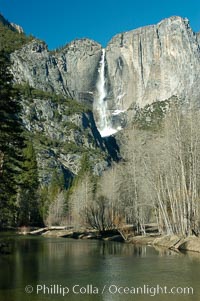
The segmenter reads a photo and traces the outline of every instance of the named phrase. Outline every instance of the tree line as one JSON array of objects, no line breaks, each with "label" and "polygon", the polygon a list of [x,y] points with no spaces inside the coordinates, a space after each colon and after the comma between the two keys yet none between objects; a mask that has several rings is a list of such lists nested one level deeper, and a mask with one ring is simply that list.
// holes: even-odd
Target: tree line
[{"label": "tree line", "polygon": [[[22,124],[20,117],[21,110],[20,97],[18,90],[13,87],[13,78],[9,70],[10,64],[9,54],[2,49],[0,52],[0,227],[16,224],[21,224],[33,221],[32,212],[38,208],[34,202],[35,201],[34,192],[38,184],[37,173],[37,166],[36,159],[32,143],[28,138]],[[34,213],[34,219],[37,217]],[[25,197],[27,201],[24,201]]]},{"label": "tree line", "polygon": [[[69,207],[74,224],[80,225],[81,224],[89,225],[101,231],[112,228],[121,228],[127,224],[132,224],[138,233],[145,234],[145,224],[150,223],[156,223],[160,233],[184,235],[198,234],[200,229],[200,134],[199,130],[200,124],[200,112],[197,105],[191,102],[183,105],[181,101],[174,97],[169,105],[167,101],[167,107],[166,114],[162,116],[162,123],[158,115],[160,125],[147,130],[146,126],[142,127],[138,120],[122,131],[120,135],[120,147],[123,160],[117,164],[113,164],[111,168],[104,173],[94,186],[93,178],[88,171],[79,182],[75,190],[72,194]],[[151,123],[155,125],[155,118]]]},{"label": "tree line", "polygon": [[36,226],[45,224],[52,225],[70,225],[78,228],[83,227],[91,227],[102,232],[111,229],[118,229],[127,224],[133,225],[137,232],[145,234],[145,223],[156,223],[160,233],[188,235],[192,233],[198,235],[200,224],[200,135],[199,131],[200,123],[200,112],[198,106],[191,101],[184,104],[176,98],[166,102],[156,103],[142,111],[137,111],[132,123],[117,136],[122,158],[120,162],[112,164],[110,168],[103,173],[101,177],[94,176],[88,152],[82,156],[81,169],[67,190],[64,175],[58,171],[53,171],[51,183],[47,185],[40,183],[37,162],[37,154],[30,134],[25,130],[21,118],[21,95],[18,88],[13,87],[13,78],[9,71],[10,64],[9,55],[1,49],[0,54],[0,227],[29,225]]},{"label": "tree line", "polygon": [[[28,98],[34,96],[29,91],[29,86],[25,91],[23,86],[13,85],[13,77],[10,71],[11,62],[9,52],[0,49],[0,228],[22,226],[42,226],[45,224],[51,224],[56,225],[61,224],[67,209],[67,195],[66,182],[64,178],[64,173],[60,170],[52,171],[50,184],[41,183],[38,170],[37,153],[32,133],[25,129],[22,118],[22,97]],[[79,110],[81,106],[76,105]]]}]

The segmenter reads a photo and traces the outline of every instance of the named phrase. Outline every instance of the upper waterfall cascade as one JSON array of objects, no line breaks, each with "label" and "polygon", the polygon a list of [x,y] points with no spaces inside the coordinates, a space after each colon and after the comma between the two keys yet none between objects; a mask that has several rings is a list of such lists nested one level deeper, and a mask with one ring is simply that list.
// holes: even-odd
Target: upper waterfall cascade
[{"label": "upper waterfall cascade", "polygon": [[99,72],[99,75],[96,87],[97,89],[97,98],[95,99],[94,106],[96,111],[98,115],[97,127],[102,137],[106,137],[111,135],[115,133],[122,128],[113,129],[112,124],[111,115],[108,108],[108,104],[106,99],[107,95],[106,83],[105,72],[105,49],[103,49],[98,72]]}]

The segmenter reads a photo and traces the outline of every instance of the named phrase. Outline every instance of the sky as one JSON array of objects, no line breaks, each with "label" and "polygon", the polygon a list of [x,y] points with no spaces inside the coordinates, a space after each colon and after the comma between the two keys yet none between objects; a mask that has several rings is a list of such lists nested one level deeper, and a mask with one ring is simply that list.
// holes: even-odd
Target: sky
[{"label": "sky", "polygon": [[200,31],[200,0],[136,0],[101,0],[97,1],[93,0],[0,0],[0,11],[6,19],[23,27],[25,32],[45,41],[51,50],[64,45],[77,38],[90,38],[100,43],[104,47],[114,35],[123,32],[147,25],[155,24],[165,18],[176,15],[176,16],[187,17],[190,21],[190,25],[195,32]]}]

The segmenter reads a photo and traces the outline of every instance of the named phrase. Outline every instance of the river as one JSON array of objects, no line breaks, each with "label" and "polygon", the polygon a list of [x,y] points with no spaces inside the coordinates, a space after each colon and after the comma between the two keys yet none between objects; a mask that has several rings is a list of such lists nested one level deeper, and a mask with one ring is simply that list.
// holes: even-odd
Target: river
[{"label": "river", "polygon": [[[12,254],[6,255],[0,255],[0,301],[31,301],[62,300],[77,301],[81,300],[86,301],[95,301],[99,300],[106,301],[136,300],[143,301],[153,300],[160,301],[200,301],[200,254],[192,253],[183,254],[164,249],[155,249],[149,246],[137,246],[113,242],[108,242],[89,240],[76,240],[61,238],[50,238],[23,236],[9,235],[9,241],[13,246],[13,250]],[[185,288],[188,287],[189,291]]]}]

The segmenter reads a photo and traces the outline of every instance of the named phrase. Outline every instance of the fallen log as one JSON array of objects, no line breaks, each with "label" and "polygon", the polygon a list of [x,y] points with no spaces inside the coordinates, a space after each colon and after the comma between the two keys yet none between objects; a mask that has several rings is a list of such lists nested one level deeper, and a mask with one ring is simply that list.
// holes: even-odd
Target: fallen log
[{"label": "fallen log", "polygon": [[48,231],[48,227],[44,227],[46,228],[42,228],[32,231],[31,231],[27,234],[34,235],[40,235],[45,232]]}]

